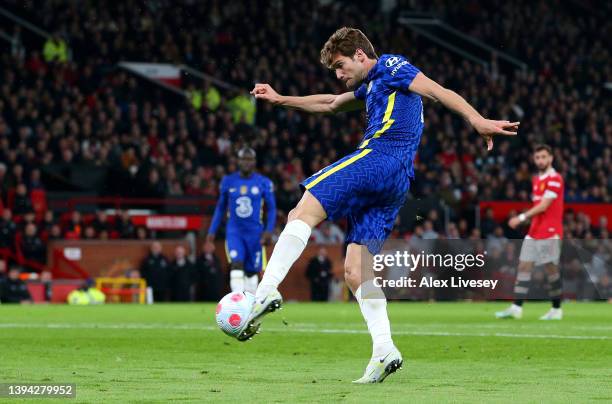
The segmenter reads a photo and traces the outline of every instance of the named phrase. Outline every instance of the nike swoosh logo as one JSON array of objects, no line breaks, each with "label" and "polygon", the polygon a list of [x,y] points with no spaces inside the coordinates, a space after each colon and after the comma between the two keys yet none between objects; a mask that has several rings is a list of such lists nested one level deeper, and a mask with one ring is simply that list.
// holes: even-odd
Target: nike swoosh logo
[{"label": "nike swoosh logo", "polygon": [[393,351],[389,352],[386,356],[379,360],[380,363],[383,363],[386,359]]}]

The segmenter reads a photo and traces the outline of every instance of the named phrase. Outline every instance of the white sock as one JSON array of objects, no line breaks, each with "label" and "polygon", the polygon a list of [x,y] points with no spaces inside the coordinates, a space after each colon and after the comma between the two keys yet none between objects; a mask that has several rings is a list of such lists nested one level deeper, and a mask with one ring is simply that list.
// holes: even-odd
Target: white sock
[{"label": "white sock", "polygon": [[232,292],[243,292],[245,289],[245,285],[244,278],[245,278],[243,270],[234,269],[230,271],[230,287]]},{"label": "white sock", "polygon": [[244,277],[244,288],[245,292],[249,292],[250,293],[255,294],[258,285],[259,279],[257,274],[252,275]]},{"label": "white sock", "polygon": [[381,358],[387,355],[394,347],[391,335],[390,324],[387,313],[387,301],[381,289],[373,286],[372,282],[362,283],[355,293],[355,296],[358,302],[363,316],[365,320],[373,342],[372,358]]},{"label": "white sock", "polygon": [[256,297],[258,300],[264,298],[282,282],[292,265],[302,253],[310,237],[311,231],[311,227],[303,221],[297,219],[289,222],[281,233],[265,270],[263,278],[256,292]]}]

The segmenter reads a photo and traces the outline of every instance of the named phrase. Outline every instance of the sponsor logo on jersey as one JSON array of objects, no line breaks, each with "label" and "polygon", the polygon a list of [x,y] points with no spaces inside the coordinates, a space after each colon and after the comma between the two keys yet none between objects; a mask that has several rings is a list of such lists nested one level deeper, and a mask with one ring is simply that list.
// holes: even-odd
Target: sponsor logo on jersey
[{"label": "sponsor logo on jersey", "polygon": [[237,206],[235,210],[237,216],[241,218],[247,218],[251,216],[253,212],[253,208],[251,199],[247,196],[241,196],[236,199],[236,204]]},{"label": "sponsor logo on jersey", "polygon": [[395,65],[395,64],[399,62],[400,58],[396,56],[395,56],[386,60],[385,64],[387,67],[391,67]]},{"label": "sponsor logo on jersey", "polygon": [[229,192],[231,193],[236,191],[236,188],[229,188]]},{"label": "sponsor logo on jersey", "polygon": [[404,60],[396,66],[394,67],[390,74],[392,75],[390,76],[394,76],[401,67],[409,63],[407,62],[409,61]]},{"label": "sponsor logo on jersey", "polygon": [[242,185],[240,188],[240,194],[243,195],[247,194],[247,188],[249,188],[245,185]]}]

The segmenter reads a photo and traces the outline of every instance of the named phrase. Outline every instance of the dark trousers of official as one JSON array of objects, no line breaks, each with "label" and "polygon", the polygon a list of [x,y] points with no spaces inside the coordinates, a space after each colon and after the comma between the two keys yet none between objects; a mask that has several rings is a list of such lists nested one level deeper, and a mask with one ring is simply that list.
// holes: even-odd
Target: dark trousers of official
[{"label": "dark trousers of official", "polygon": [[153,296],[154,302],[165,302],[169,301],[169,293],[168,289],[164,288],[153,288]]},{"label": "dark trousers of official", "polygon": [[311,282],[311,297],[312,301],[327,301],[329,293],[329,282]]}]

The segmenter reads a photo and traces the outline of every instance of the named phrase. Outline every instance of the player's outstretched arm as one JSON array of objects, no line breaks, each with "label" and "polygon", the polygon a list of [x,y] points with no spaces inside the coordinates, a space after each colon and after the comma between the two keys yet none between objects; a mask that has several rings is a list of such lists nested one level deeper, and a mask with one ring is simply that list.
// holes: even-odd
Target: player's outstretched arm
[{"label": "player's outstretched arm", "polygon": [[415,77],[409,86],[409,90],[435,101],[441,102],[444,106],[461,115],[485,140],[487,144],[487,149],[491,150],[493,146],[492,136],[497,135],[516,135],[520,122],[511,122],[503,120],[491,120],[483,117],[462,97],[454,91],[445,88],[429,78],[420,71]]},{"label": "player's outstretched arm", "polygon": [[221,182],[220,187],[220,192],[219,197],[211,222],[210,226],[207,233],[206,241],[210,243],[214,241],[216,233],[227,211],[228,199],[228,189],[226,177],[224,177]]},{"label": "player's outstretched arm", "polygon": [[305,96],[284,96],[279,94],[268,84],[257,83],[251,93],[257,99],[267,101],[273,104],[289,108],[300,110],[311,113],[329,114],[349,111],[363,109],[364,102],[356,98],[353,92],[347,92],[339,95],[329,94],[321,94]]},{"label": "player's outstretched arm", "polygon": [[509,227],[514,228],[518,227],[522,223],[546,211],[550,206],[554,200],[554,198],[543,198],[540,202],[531,208],[527,211],[517,216],[510,218],[508,222]]}]

